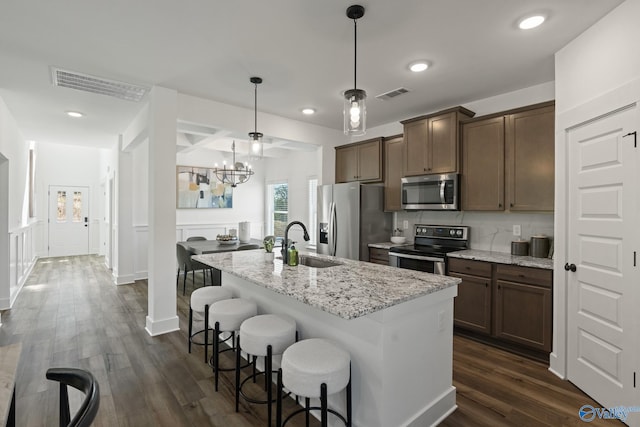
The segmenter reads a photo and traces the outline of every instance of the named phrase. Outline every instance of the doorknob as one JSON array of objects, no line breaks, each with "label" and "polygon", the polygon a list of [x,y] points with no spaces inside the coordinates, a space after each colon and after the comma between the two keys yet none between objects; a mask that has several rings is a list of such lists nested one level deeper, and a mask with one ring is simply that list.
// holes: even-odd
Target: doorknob
[{"label": "doorknob", "polygon": [[564,268],[566,271],[570,271],[575,272],[577,269],[576,265],[572,263],[573,264],[566,263],[564,267]]}]

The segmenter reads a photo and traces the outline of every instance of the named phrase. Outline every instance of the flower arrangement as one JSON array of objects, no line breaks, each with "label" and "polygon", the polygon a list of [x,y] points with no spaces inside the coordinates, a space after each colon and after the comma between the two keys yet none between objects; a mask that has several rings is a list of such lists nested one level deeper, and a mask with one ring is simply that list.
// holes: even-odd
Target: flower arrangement
[{"label": "flower arrangement", "polygon": [[272,236],[266,236],[263,240],[263,242],[264,248],[267,253],[272,253],[274,245],[275,245],[275,238]]}]

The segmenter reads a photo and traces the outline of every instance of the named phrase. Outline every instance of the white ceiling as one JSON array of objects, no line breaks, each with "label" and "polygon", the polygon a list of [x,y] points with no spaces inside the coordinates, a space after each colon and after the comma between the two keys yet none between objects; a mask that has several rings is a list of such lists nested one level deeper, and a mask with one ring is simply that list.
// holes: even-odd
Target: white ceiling
[{"label": "white ceiling", "polygon": [[[353,22],[344,13],[351,3],[338,0],[307,1],[295,0],[192,0],[185,2],[170,0],[65,0],[59,1],[3,0],[0,6],[0,92],[27,140],[106,147],[112,146],[115,135],[122,133],[143,104],[52,86],[50,66],[149,87],[157,84],[187,94],[253,109],[254,92],[248,77],[261,76],[265,81],[258,89],[258,110],[336,129],[342,129],[342,91],[353,87]],[[365,16],[358,21],[358,87],[367,91],[368,128],[553,80],[554,76],[553,54],[616,6],[623,0],[364,0]],[[535,11],[548,15],[548,21],[539,28],[526,32],[516,29],[518,19]],[[412,74],[406,66],[415,59],[428,59],[433,66],[424,73]],[[388,101],[377,100],[374,96],[401,87],[407,88],[410,92]],[[63,112],[74,109],[87,114],[83,119],[70,119]],[[314,107],[318,113],[311,117],[300,114],[303,107]],[[229,130],[245,134],[253,129]]]}]

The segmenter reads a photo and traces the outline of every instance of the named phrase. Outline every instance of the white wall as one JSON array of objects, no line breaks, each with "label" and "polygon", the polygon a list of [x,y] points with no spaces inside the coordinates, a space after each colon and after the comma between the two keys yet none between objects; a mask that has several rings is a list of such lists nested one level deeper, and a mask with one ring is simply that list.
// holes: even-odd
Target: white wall
[{"label": "white wall", "polygon": [[[288,217],[289,221],[301,221],[310,230],[316,226],[309,221],[310,214],[308,204],[309,195],[308,188],[308,179],[318,178],[322,156],[322,148],[319,147],[315,152],[293,152],[286,157],[278,158],[271,158],[266,160],[264,193],[267,185],[276,182],[288,182],[289,212]],[[303,232],[299,226],[295,226],[290,229],[288,238],[297,242],[297,248],[306,248],[303,237]],[[266,200],[264,204],[266,210]]]},{"label": "white wall", "polygon": [[[38,157],[38,172],[36,176],[36,185],[38,213],[38,217],[46,221],[48,217],[48,190],[50,185],[61,186],[88,186],[90,195],[89,226],[89,252],[98,254],[100,250],[100,227],[103,214],[100,210],[102,203],[100,167],[102,154],[101,149],[69,145],[46,143],[39,143],[37,147]],[[40,255],[47,256],[45,240],[45,247]]]},{"label": "white wall", "polygon": [[3,100],[0,97],[0,151],[9,161],[9,201],[8,224],[9,229],[26,225],[28,222],[28,207],[24,205],[25,195],[25,191],[27,184],[28,163],[29,143],[25,141],[20,132],[14,119]]},{"label": "white wall", "polygon": [[[248,182],[239,185],[233,189],[233,207],[229,209],[177,209],[177,225],[217,224],[227,228],[238,228],[238,222],[247,221],[251,223],[251,238],[259,238],[263,237],[264,221],[264,182],[265,172],[268,167],[267,158],[253,162],[252,166],[255,172]],[[188,166],[213,167],[215,163],[221,165],[223,160],[227,160],[227,164],[231,164],[231,153],[208,150],[195,150],[184,154],[177,153],[177,165]],[[215,235],[204,237],[216,238]]]},{"label": "white wall", "polygon": [[567,376],[567,276],[562,266],[567,256],[568,225],[566,204],[568,179],[566,173],[566,129],[634,102],[640,102],[640,58],[636,44],[640,38],[640,27],[637,22],[640,12],[640,0],[627,0],[558,52],[555,59],[556,89],[556,199],[555,228],[563,231],[557,233],[555,246],[556,252],[554,275],[554,312],[553,351],[550,357],[550,370],[561,377]]},{"label": "white wall", "polygon": [[22,136],[14,119],[1,97],[0,100],[0,254],[0,310],[9,308],[17,296],[36,259],[34,248],[34,237],[36,233],[37,220],[28,218],[28,165],[29,145]]},{"label": "white wall", "polygon": [[627,0],[558,52],[555,57],[556,93],[556,112],[560,114],[636,79],[640,76],[640,58],[637,48],[640,37],[640,26],[637,21],[640,16],[640,0]]},{"label": "white wall", "polygon": [[[476,117],[538,103],[553,100],[554,98],[554,82],[547,82],[541,84],[479,100],[471,100],[460,105],[474,112]],[[403,133],[403,126],[399,121],[386,124],[368,129],[366,135],[356,139],[359,141],[377,137],[383,137],[395,135]],[[454,106],[443,107],[435,111],[425,111],[415,116],[430,114],[448,108],[454,107]]]}]

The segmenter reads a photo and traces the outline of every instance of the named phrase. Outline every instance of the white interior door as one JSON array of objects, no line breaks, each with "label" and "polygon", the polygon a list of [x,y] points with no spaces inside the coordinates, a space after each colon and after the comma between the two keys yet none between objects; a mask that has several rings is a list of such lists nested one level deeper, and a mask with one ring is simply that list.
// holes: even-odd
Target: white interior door
[{"label": "white interior door", "polygon": [[633,106],[594,120],[568,132],[569,199],[568,218],[567,276],[568,314],[568,379],[605,407],[637,405],[634,388],[634,368],[637,351],[635,334],[634,315],[638,310],[634,303],[634,286],[638,285],[638,269],[635,264],[638,222],[638,183],[635,175],[639,164],[638,148],[634,148],[634,135],[627,135],[637,130],[638,108]]},{"label": "white interior door", "polygon": [[49,186],[49,256],[61,256],[84,255],[89,253],[89,188],[76,186]]}]

